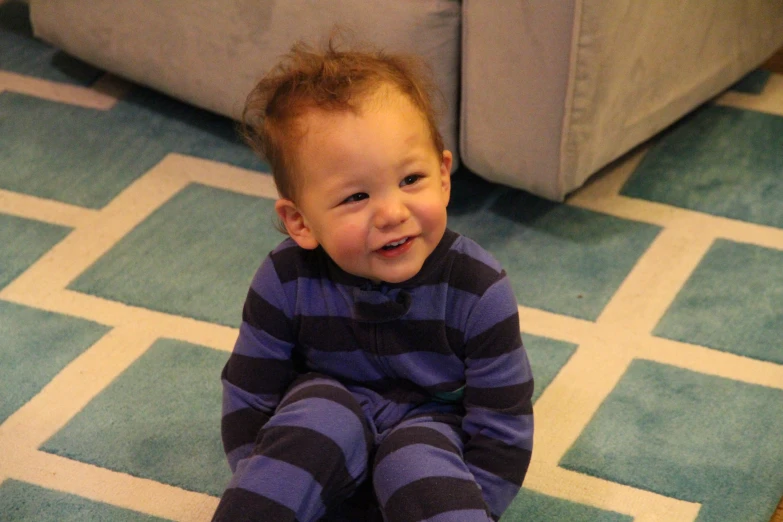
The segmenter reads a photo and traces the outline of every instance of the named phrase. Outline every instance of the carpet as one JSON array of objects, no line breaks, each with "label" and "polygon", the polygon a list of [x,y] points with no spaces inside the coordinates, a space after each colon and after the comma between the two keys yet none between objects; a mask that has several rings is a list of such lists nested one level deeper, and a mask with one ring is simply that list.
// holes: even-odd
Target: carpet
[{"label": "carpet", "polygon": [[[0,519],[12,521],[208,521],[230,476],[220,444],[220,371],[233,347],[247,285],[259,262],[282,238],[271,226],[275,191],[265,165],[237,140],[233,122],[122,81],[33,39],[24,3],[0,3],[0,397]],[[769,522],[783,491],[783,76],[760,70],[609,167],[561,205],[488,182],[463,169],[454,174],[449,226],[483,244],[504,264],[517,294],[523,335],[535,373],[536,440],[532,463],[524,487],[502,520]]]}]

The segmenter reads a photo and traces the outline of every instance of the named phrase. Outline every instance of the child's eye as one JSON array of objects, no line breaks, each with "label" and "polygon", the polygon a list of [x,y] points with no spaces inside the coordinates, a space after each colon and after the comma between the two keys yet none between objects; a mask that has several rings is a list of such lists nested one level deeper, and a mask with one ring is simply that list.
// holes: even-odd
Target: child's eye
[{"label": "child's eye", "polygon": [[356,193],[343,200],[343,204],[361,201],[369,197],[369,195],[365,193]]},{"label": "child's eye", "polygon": [[402,182],[401,185],[402,186],[410,185],[416,183],[419,179],[423,178],[423,175],[419,174],[413,174],[405,177]]}]

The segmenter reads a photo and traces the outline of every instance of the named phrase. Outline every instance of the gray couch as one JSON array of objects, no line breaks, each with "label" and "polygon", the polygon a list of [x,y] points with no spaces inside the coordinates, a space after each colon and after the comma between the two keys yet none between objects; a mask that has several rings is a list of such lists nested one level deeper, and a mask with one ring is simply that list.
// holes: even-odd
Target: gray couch
[{"label": "gray couch", "polygon": [[441,126],[448,146],[465,165],[483,178],[516,187],[556,201],[582,185],[590,175],[731,85],[783,46],[783,2],[779,0],[729,0],[694,2],[675,0],[236,0],[29,0],[36,35],[73,55],[106,70],[223,115],[238,119],[245,97],[255,82],[297,38],[319,42],[336,22],[385,49],[423,54],[433,67],[448,107]]}]

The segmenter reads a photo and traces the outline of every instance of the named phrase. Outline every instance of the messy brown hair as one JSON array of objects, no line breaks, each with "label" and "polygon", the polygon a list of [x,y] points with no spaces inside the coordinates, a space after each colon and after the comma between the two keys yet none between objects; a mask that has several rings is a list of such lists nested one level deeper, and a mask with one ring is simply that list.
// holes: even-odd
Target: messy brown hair
[{"label": "messy brown hair", "polygon": [[255,87],[248,96],[242,117],[241,133],[252,149],[269,163],[279,195],[283,198],[295,200],[297,194],[295,149],[303,133],[296,123],[307,109],[359,112],[364,101],[384,88],[392,88],[408,98],[425,118],[436,152],[442,157],[444,146],[437,124],[442,101],[432,79],[430,70],[422,60],[410,55],[390,54],[365,44],[358,50],[338,50],[340,36],[332,35],[322,51],[300,41],[292,46],[290,51]]}]

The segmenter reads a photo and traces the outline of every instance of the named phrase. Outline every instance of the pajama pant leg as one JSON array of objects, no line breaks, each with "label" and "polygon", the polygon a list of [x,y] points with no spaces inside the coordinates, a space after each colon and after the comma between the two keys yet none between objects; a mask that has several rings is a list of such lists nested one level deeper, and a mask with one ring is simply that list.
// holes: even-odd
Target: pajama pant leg
[{"label": "pajama pant leg", "polygon": [[414,417],[403,421],[389,432],[380,444],[374,461],[373,480],[377,497],[387,522],[483,522],[492,521],[479,487],[462,458],[463,443],[460,417],[454,415],[437,416],[437,421],[431,416]]},{"label": "pajama pant leg", "polygon": [[212,521],[246,521],[305,522],[318,520],[328,508],[350,495],[367,475],[369,454],[373,443],[372,435],[358,402],[346,388],[331,378],[312,373],[300,377],[285,394],[273,416],[260,431],[252,455],[240,461]]}]

